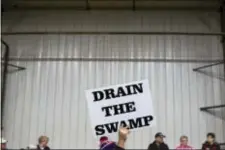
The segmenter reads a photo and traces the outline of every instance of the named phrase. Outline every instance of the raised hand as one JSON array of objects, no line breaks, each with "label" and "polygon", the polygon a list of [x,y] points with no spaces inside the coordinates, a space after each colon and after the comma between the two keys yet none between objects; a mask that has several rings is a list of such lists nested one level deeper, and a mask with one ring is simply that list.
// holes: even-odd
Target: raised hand
[{"label": "raised hand", "polygon": [[128,135],[130,132],[129,127],[120,127],[119,130],[119,139],[122,140],[126,140]]}]

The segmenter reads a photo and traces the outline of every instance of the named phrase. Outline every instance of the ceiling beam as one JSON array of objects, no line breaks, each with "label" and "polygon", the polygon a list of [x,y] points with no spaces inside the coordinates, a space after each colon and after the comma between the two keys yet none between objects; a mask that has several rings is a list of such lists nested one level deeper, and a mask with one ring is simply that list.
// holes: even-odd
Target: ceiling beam
[{"label": "ceiling beam", "polygon": [[[138,11],[192,11],[209,12],[217,12],[218,10],[218,8],[209,8],[189,7],[184,7],[176,8],[178,7],[160,8],[151,8],[153,7],[137,8],[136,6],[135,10]],[[86,11],[87,9],[84,7],[62,7],[58,8],[46,7],[16,7],[14,8],[8,8],[4,10],[7,11],[40,11],[46,10],[59,11],[57,10],[62,11],[72,10],[77,11]],[[98,11],[128,11],[133,10],[129,7],[120,8],[110,7],[105,7],[103,8],[91,8],[88,10]]]},{"label": "ceiling beam", "polygon": [[85,10],[89,9],[100,10],[112,9],[119,10],[117,9],[144,10],[161,10],[165,9],[174,10],[183,10],[204,9],[208,10],[213,9],[218,9],[220,6],[219,1],[213,0],[53,0],[55,1],[49,0],[15,0],[11,1],[9,0],[8,4],[8,8],[11,9],[66,9]]},{"label": "ceiling beam", "polygon": [[[86,1],[84,0],[53,0],[55,1],[51,0],[8,0],[8,2],[13,3],[15,3],[19,1],[30,2],[36,2],[34,1],[39,2],[53,2],[51,3],[57,2],[61,2],[59,1],[64,2],[73,2]],[[149,2],[155,2],[153,1],[158,2],[173,2],[178,1],[176,2],[188,1],[186,0],[136,0],[140,2],[146,1],[147,2],[151,1]],[[190,0],[191,3],[191,1],[200,2],[216,2],[216,0]],[[113,1],[111,0],[89,0],[92,1],[99,1],[103,2],[108,1]],[[125,1],[133,1],[131,0],[112,0],[115,1],[120,1],[118,2]]]}]

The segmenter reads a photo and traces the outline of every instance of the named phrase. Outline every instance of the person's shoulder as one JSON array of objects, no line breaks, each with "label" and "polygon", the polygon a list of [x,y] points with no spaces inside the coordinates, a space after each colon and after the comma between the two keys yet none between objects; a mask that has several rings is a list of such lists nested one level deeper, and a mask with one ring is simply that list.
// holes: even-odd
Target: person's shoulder
[{"label": "person's shoulder", "polygon": [[166,143],[162,143],[162,145],[165,149],[169,149],[168,145]]},{"label": "person's shoulder", "polygon": [[50,150],[50,147],[47,146],[46,148],[45,146],[45,150]]},{"label": "person's shoulder", "polygon": [[221,145],[217,142],[215,142],[214,145],[219,146]]},{"label": "person's shoulder", "polygon": [[181,148],[179,144],[178,146],[176,146],[175,150],[179,150]]},{"label": "person's shoulder", "polygon": [[150,146],[154,146],[155,144],[155,142],[153,142],[148,145]]},{"label": "person's shoulder", "polygon": [[150,143],[149,142],[148,148],[152,148],[154,146],[154,142]]},{"label": "person's shoulder", "polygon": [[206,141],[203,143],[202,142],[203,147],[205,145],[208,145],[208,142]]},{"label": "person's shoulder", "polygon": [[192,146],[188,145],[188,149],[192,150],[196,149]]},{"label": "person's shoulder", "polygon": [[165,148],[169,148],[169,147],[166,143],[162,143],[162,146]]},{"label": "person's shoulder", "polygon": [[169,146],[165,143],[161,143],[165,146]]},{"label": "person's shoulder", "polygon": [[120,147],[116,145],[114,149],[115,150],[125,150],[125,149]]}]

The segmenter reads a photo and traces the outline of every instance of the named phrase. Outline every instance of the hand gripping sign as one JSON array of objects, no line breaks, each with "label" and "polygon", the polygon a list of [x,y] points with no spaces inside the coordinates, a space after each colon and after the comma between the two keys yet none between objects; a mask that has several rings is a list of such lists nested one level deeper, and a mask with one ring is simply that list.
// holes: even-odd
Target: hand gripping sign
[{"label": "hand gripping sign", "polygon": [[97,138],[97,136],[108,135],[112,133],[117,132],[120,126],[128,126],[132,130],[136,130],[145,127],[151,126],[155,124],[155,117],[153,112],[153,108],[150,90],[149,87],[148,80],[141,80],[143,81],[138,81],[130,83],[106,87],[95,89],[87,90],[86,93],[88,107],[89,111],[89,115],[91,120],[91,126],[94,134]]}]

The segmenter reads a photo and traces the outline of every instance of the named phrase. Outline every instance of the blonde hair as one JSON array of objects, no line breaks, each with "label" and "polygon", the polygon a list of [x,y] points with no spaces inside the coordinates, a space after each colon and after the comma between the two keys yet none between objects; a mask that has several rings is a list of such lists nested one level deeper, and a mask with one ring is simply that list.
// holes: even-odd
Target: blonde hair
[{"label": "blonde hair", "polygon": [[186,139],[188,140],[188,137],[184,135],[183,134],[180,138],[180,141],[185,138]]},{"label": "blonde hair", "polygon": [[47,140],[45,141],[49,142],[49,138],[46,136],[40,136],[38,140],[39,144],[44,140]]}]

